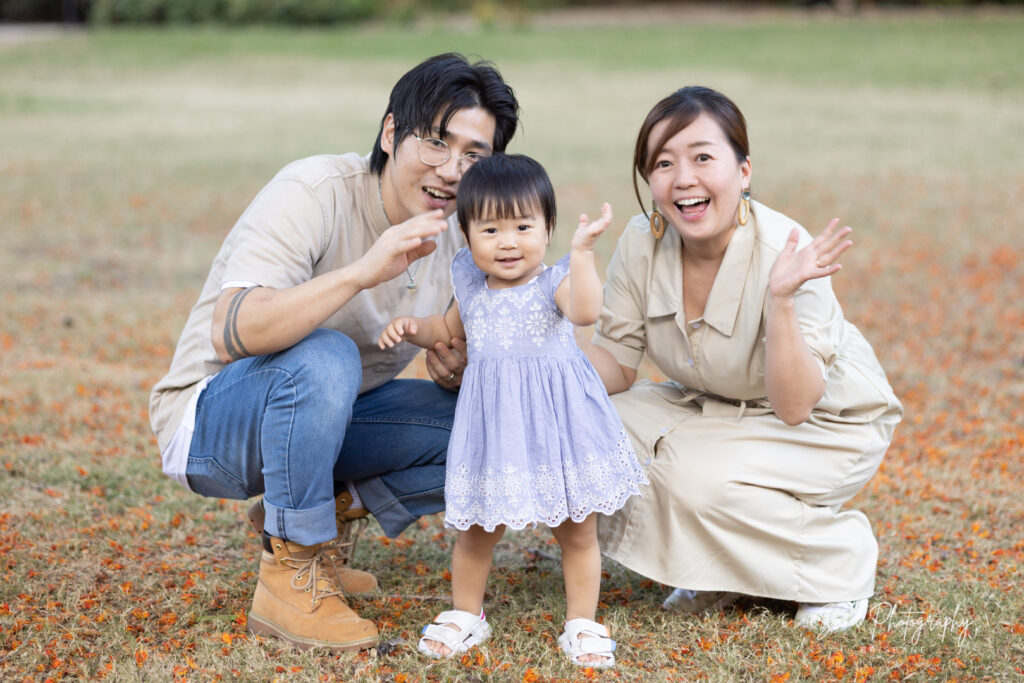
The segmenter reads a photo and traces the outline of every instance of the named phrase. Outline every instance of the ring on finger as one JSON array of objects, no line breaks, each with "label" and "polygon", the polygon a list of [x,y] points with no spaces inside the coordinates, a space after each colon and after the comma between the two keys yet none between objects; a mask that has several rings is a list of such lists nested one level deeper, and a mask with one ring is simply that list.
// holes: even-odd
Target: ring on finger
[{"label": "ring on finger", "polygon": [[449,376],[445,378],[445,381],[450,382],[456,377],[456,374],[453,370]]},{"label": "ring on finger", "polygon": [[824,265],[818,260],[815,261],[817,267],[820,268],[826,268],[827,266],[828,265]]}]

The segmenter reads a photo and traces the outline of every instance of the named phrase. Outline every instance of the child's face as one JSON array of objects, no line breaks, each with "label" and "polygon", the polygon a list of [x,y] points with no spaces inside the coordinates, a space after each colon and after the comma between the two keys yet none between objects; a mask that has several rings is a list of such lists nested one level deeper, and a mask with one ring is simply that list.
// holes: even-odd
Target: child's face
[{"label": "child's face", "polygon": [[470,222],[468,233],[469,245],[475,263],[488,277],[488,284],[493,288],[506,288],[525,284],[542,270],[542,265],[549,239],[546,218],[538,207],[530,207],[518,213],[525,214],[511,218],[474,220]]}]

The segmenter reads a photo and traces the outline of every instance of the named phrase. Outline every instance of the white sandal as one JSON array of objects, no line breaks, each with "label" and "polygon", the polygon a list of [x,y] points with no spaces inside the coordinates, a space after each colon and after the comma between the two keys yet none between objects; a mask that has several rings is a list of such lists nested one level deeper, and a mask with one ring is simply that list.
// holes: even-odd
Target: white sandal
[{"label": "white sandal", "polygon": [[[614,652],[617,646],[616,641],[609,638],[609,631],[605,626],[594,621],[582,618],[577,618],[565,622],[565,631],[558,637],[558,642],[562,650],[567,653],[571,662],[576,665],[584,667],[603,668],[609,668],[615,665]],[[593,655],[602,656],[604,660],[596,662],[580,661],[582,655]]]},{"label": "white sandal", "polygon": [[[423,653],[433,658],[450,657],[463,652],[486,641],[490,634],[490,628],[482,612],[478,615],[459,610],[451,610],[440,613],[433,622],[422,629],[422,635],[418,643],[418,649]],[[427,644],[428,640],[440,643],[448,647],[451,652],[447,655],[443,655],[430,648]],[[453,628],[447,624],[454,624],[458,629]]]}]

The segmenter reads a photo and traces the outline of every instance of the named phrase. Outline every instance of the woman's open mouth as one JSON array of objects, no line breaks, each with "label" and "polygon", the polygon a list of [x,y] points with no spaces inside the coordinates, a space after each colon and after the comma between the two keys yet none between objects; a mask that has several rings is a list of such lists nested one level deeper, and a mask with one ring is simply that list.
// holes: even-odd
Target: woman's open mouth
[{"label": "woman's open mouth", "polygon": [[710,197],[696,197],[681,200],[675,203],[675,205],[682,215],[687,219],[700,217],[706,210],[710,203]]}]

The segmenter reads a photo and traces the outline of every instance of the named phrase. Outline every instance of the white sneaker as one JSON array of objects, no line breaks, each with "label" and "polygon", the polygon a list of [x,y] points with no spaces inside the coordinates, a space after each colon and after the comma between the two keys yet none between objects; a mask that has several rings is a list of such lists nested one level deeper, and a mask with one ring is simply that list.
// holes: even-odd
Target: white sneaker
[{"label": "white sneaker", "polygon": [[737,601],[741,595],[740,593],[721,591],[696,591],[680,588],[676,588],[663,602],[661,609],[693,614],[714,612],[721,610]]},{"label": "white sneaker", "polygon": [[795,619],[797,625],[827,633],[843,631],[852,627],[864,621],[868,606],[868,599],[839,602],[825,604],[801,603],[798,608]]}]

